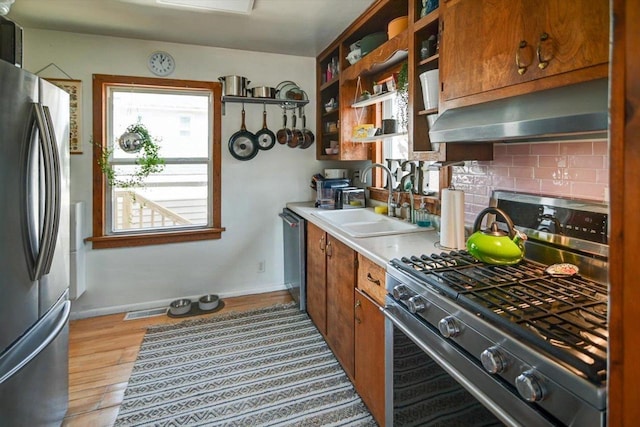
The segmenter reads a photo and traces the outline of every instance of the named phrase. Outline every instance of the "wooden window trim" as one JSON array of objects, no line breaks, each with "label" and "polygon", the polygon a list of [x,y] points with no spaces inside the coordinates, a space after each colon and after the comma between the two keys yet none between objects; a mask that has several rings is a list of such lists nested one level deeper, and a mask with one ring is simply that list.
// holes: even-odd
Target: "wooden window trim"
[{"label": "wooden window trim", "polygon": [[[195,81],[95,74],[93,78],[93,230],[93,237],[88,238],[92,243],[94,249],[152,245],[214,239],[219,239],[225,228],[221,227],[221,100],[222,92],[220,82]],[[130,86],[128,85],[155,87],[170,89],[185,89],[206,91],[213,93],[212,121],[213,125],[212,146],[212,180],[210,189],[212,193],[212,226],[207,228],[180,230],[171,230],[159,232],[146,232],[109,235],[105,233],[106,221],[106,210],[107,182],[97,161],[103,150],[107,146],[106,129],[107,86]]]}]

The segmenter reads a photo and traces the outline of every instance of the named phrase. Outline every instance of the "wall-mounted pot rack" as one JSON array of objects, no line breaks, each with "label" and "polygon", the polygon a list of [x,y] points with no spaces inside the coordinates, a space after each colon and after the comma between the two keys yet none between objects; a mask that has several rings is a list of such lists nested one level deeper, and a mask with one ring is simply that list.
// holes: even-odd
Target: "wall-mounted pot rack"
[{"label": "wall-mounted pot rack", "polygon": [[253,97],[231,96],[222,96],[222,114],[225,115],[225,103],[228,102],[234,103],[257,104],[265,104],[280,105],[284,109],[293,109],[304,106],[309,103],[309,99],[301,100],[286,100],[274,98],[257,98]]}]

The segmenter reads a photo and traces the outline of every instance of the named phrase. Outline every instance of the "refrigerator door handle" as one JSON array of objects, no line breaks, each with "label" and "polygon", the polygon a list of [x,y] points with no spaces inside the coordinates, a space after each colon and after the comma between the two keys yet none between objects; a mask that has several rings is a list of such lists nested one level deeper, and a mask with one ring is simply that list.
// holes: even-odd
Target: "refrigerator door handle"
[{"label": "refrigerator door handle", "polygon": [[40,322],[23,336],[5,352],[0,358],[0,385],[12,377],[47,348],[59,334],[68,322],[71,305],[71,301],[65,300],[62,304],[45,315]]},{"label": "refrigerator door handle", "polygon": [[43,267],[43,274],[49,274],[53,260],[60,222],[61,208],[61,164],[53,121],[51,115],[49,108],[43,105],[44,116],[48,132],[46,133],[48,142],[50,147],[50,175],[49,179],[50,185],[47,186],[47,191],[46,198],[50,201],[49,206],[50,210],[49,217],[51,221],[50,238],[45,248],[46,252]]},{"label": "refrigerator door handle", "polygon": [[[34,259],[30,274],[32,280],[38,280],[44,275],[48,268],[47,264],[51,242],[54,223],[52,204],[54,196],[54,190],[52,180],[54,174],[52,170],[53,166],[49,128],[46,122],[44,109],[40,103],[32,103],[32,116],[35,120],[35,125],[38,131],[38,142],[40,151],[34,153],[42,153],[44,180],[44,201],[43,218],[39,219],[39,224],[34,224],[33,218],[35,210],[40,208],[42,194],[38,190],[37,206],[33,206],[33,198],[26,197],[27,208],[29,241],[31,245],[31,254]],[[33,147],[29,147],[27,173],[32,173],[31,162],[39,161],[39,156],[34,154]],[[33,144],[33,125],[29,144]],[[34,179],[33,175],[28,179]],[[38,242],[37,246],[34,242]]]}]

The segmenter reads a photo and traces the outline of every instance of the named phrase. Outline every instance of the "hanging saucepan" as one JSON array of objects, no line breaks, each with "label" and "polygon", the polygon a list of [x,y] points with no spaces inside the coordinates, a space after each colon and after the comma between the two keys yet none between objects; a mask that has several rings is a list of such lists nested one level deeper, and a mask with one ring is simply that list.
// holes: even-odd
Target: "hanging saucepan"
[{"label": "hanging saucepan", "polygon": [[292,128],[291,130],[292,136],[289,142],[288,141],[288,146],[292,148],[298,147],[300,145],[304,142],[304,136],[300,130],[296,128],[296,118],[295,109],[293,110],[292,121]]},{"label": "hanging saucepan", "polygon": [[283,110],[283,128],[277,131],[276,137],[278,142],[279,143],[285,145],[283,144],[288,144],[292,137],[292,135],[291,130],[287,128],[287,119],[286,110]]},{"label": "hanging saucepan", "polygon": [[256,137],[258,144],[258,148],[262,150],[269,150],[274,146],[276,141],[276,137],[272,131],[268,129],[267,124],[267,118],[266,105],[263,105],[263,128],[256,133]]},{"label": "hanging saucepan", "polygon": [[304,138],[304,142],[298,147],[304,149],[308,148],[314,143],[315,139],[315,137],[313,133],[310,129],[306,128],[306,116],[304,112],[304,107],[302,107],[302,117],[303,127],[302,131]]},{"label": "hanging saucepan", "polygon": [[258,152],[258,143],[255,135],[252,133],[246,130],[245,121],[245,115],[244,104],[242,107],[242,122],[240,130],[232,135],[229,141],[229,149],[232,156],[239,160],[249,160],[256,156]]}]

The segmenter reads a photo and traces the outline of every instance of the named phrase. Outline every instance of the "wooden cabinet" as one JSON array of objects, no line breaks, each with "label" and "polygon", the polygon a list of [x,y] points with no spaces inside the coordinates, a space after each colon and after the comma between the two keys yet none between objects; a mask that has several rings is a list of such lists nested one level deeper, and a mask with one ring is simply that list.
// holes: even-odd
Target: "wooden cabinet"
[{"label": "wooden cabinet", "polygon": [[557,0],[488,0],[479,2],[474,0],[451,0],[446,2],[441,14],[441,49],[440,53],[441,109],[445,109],[579,82],[608,76],[609,25],[609,2],[605,0],[577,0],[569,2]]},{"label": "wooden cabinet", "polygon": [[307,299],[306,303],[307,313],[323,336],[326,336],[327,330],[326,279],[326,233],[312,223],[307,221],[306,223],[307,231],[306,274],[306,295]]},{"label": "wooden cabinet", "polygon": [[361,254],[358,254],[357,288],[372,298],[375,302],[381,306],[384,306],[386,294],[385,283],[385,269],[376,264]]},{"label": "wooden cabinet", "polygon": [[[414,160],[435,161],[447,162],[469,160],[493,160],[493,148],[491,143],[478,143],[432,144],[429,137],[429,119],[434,117],[441,112],[440,104],[437,108],[425,108],[422,86],[420,79],[421,74],[435,69],[441,70],[447,60],[442,57],[439,47],[442,34],[442,12],[449,4],[441,1],[439,7],[424,16],[419,16],[422,5],[421,1],[415,0],[410,3],[410,15],[413,19],[413,23],[410,27],[411,31],[409,47],[409,100],[410,158]],[[435,40],[428,54],[424,54],[423,50],[430,38]],[[465,68],[470,68],[470,63],[466,62]],[[448,182],[442,181],[445,186]]]},{"label": "wooden cabinet", "polygon": [[327,291],[326,295],[327,313],[327,327],[326,340],[349,377],[354,379],[354,297],[353,292],[355,287],[356,269],[356,253],[344,244],[327,234],[327,246],[326,250],[327,256]]},{"label": "wooden cabinet", "polygon": [[379,424],[384,425],[384,318],[377,304],[384,305],[384,269],[370,261],[312,223],[307,221],[307,311],[310,317],[323,336],[365,403]]},{"label": "wooden cabinet", "polygon": [[[353,140],[352,135],[353,127],[358,124],[372,123],[380,126],[380,120],[375,107],[357,110],[350,108],[358,97],[358,93],[365,90],[372,92],[373,81],[382,77],[407,56],[407,31],[403,32],[374,49],[353,65],[348,62],[346,58],[351,51],[350,46],[367,35],[377,32],[387,32],[387,24],[393,19],[407,15],[408,5],[407,0],[381,0],[376,2],[368,9],[317,57],[318,111],[317,132],[319,136],[317,146],[317,159],[322,160],[366,160],[372,158],[372,145]],[[338,81],[327,79],[326,69],[335,57],[338,62]],[[327,111],[325,106],[332,99],[338,102],[338,109]],[[325,151],[331,148],[332,141],[338,144],[338,152],[329,154]],[[358,78],[362,85],[358,88]]]},{"label": "wooden cabinet", "polygon": [[384,348],[384,317],[377,304],[360,290],[356,288],[355,293],[355,381],[356,389],[379,425],[383,426],[385,418],[385,371]]},{"label": "wooden cabinet", "polygon": [[356,275],[356,252],[310,222],[307,222],[307,312],[314,323],[324,337],[349,377],[353,379],[354,375],[354,300],[353,291],[355,287]]}]

